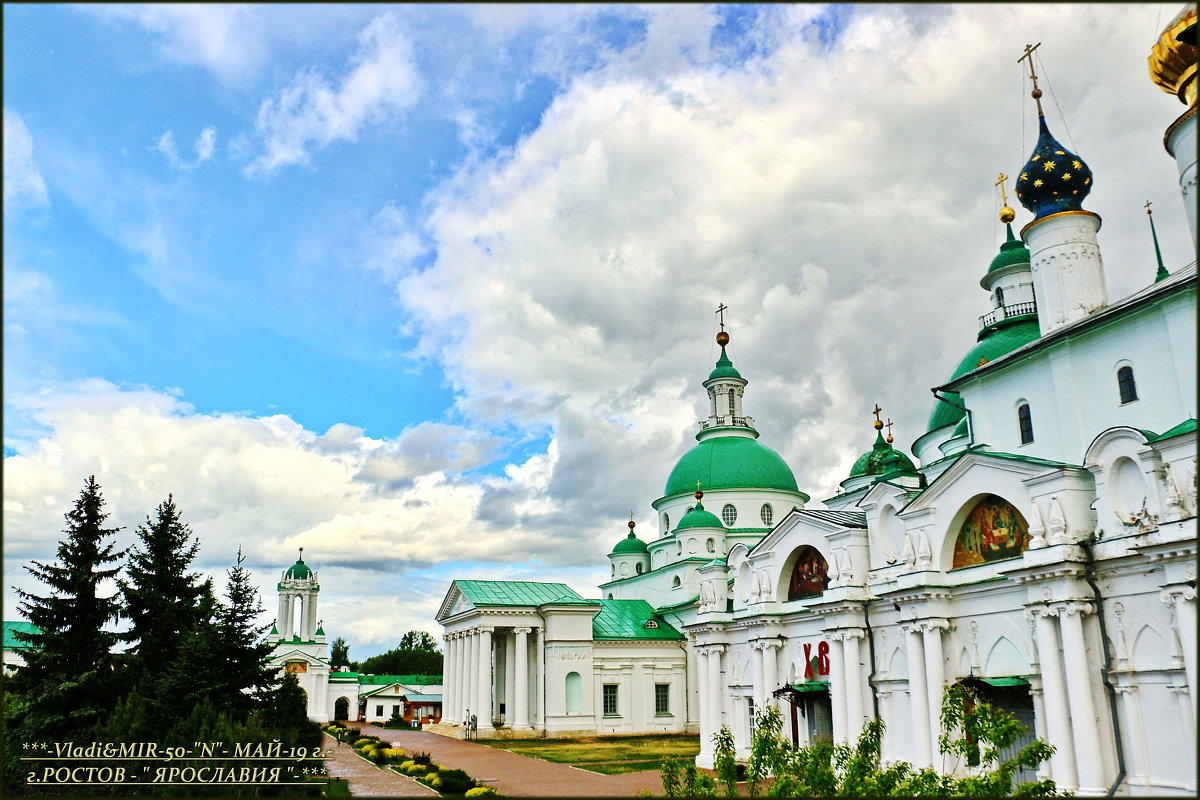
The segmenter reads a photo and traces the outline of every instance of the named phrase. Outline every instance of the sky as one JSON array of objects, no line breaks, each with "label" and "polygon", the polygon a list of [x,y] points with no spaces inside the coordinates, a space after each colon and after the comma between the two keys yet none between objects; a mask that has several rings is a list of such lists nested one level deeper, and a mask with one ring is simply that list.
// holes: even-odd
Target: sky
[{"label": "sky", "polygon": [[6,5],[4,11],[4,619],[17,619],[14,586],[39,591],[21,566],[53,557],[64,519],[89,474],[98,478],[121,546],[170,493],[202,545],[195,566],[220,581],[241,547],[273,617],[276,581],[301,547],[322,581],[319,615],[357,659],[392,648],[409,628],[441,633],[433,617],[453,578],[562,581],[593,598],[631,511],[647,536],[656,529],[651,506],[707,411],[702,382],[717,357],[715,308],[724,302],[734,364],[749,381],[744,408],[819,507],[873,440],[870,409],[878,402],[906,446],[924,432],[932,395],[972,343],[989,300],[978,282],[1004,238],[996,174],[1017,174],[1036,141],[1036,115],[1018,56],[1033,42],[1050,130],[1090,164],[1110,298],[1121,298],[1154,280],[1155,262],[1143,205],[1149,199],[1169,271],[1194,259],[1164,129],[1185,109],[1148,80],[1146,57],[1177,5],[338,5]]}]

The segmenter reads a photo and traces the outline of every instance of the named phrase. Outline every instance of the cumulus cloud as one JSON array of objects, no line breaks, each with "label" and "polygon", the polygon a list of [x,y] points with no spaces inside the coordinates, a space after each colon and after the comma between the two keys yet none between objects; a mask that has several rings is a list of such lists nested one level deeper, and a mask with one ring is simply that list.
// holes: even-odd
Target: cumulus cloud
[{"label": "cumulus cloud", "polygon": [[48,201],[47,187],[34,157],[32,135],[20,115],[5,107],[3,120],[4,180],[4,200],[6,208],[45,205]]},{"label": "cumulus cloud", "polygon": [[292,83],[260,106],[255,124],[266,150],[246,168],[247,174],[269,172],[283,166],[309,163],[311,152],[338,141],[354,141],[364,125],[392,117],[412,105],[419,93],[418,77],[412,58],[411,43],[395,15],[385,14],[376,18],[363,29],[359,36],[357,49],[338,78],[331,80],[315,68],[307,68],[298,73]]}]

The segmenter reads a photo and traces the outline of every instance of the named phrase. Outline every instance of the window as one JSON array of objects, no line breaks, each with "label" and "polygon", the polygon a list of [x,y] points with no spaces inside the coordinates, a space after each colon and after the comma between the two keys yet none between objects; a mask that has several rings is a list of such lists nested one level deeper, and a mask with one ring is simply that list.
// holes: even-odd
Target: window
[{"label": "window", "polygon": [[392,717],[401,717],[401,706],[397,704],[392,706]]},{"label": "window", "polygon": [[644,568],[643,564],[639,562],[635,566],[636,574],[641,574],[644,572]]},{"label": "window", "polygon": [[1017,410],[1021,444],[1027,444],[1034,441],[1033,429],[1030,408],[1027,403],[1022,403]]},{"label": "window", "polygon": [[715,553],[715,540],[712,538],[708,538],[706,541],[706,548],[709,553]]},{"label": "window", "polygon": [[602,712],[604,716],[618,716],[618,685],[614,684],[603,684],[602,689]]},{"label": "window", "polygon": [[995,291],[996,299],[996,305],[1001,308],[1004,304],[1004,295],[1002,287],[997,287]]},{"label": "window", "polygon": [[1132,366],[1123,366],[1118,370],[1117,375],[1120,398],[1121,405],[1138,400],[1137,391]]},{"label": "window", "polygon": [[729,413],[732,417],[735,413],[735,390],[731,388],[728,393],[729,397]]},{"label": "window", "polygon": [[672,588],[677,588],[681,586],[681,580],[679,576],[674,576],[672,584]]},{"label": "window", "polygon": [[670,522],[669,515],[664,513],[663,518],[663,536],[670,532]]},{"label": "window", "polygon": [[384,714],[384,705],[376,705],[376,716],[381,718]]},{"label": "window", "polygon": [[725,504],[722,510],[722,520],[727,527],[731,526],[736,522],[737,516],[736,508],[731,504]]},{"label": "window", "polygon": [[768,526],[772,525],[773,519],[773,508],[769,503],[763,505],[760,511],[760,517],[763,523]]},{"label": "window", "polygon": [[694,507],[689,506],[686,511],[684,515],[689,514],[694,510]]},{"label": "window", "polygon": [[755,727],[755,705],[752,697],[746,697],[749,720],[749,730],[753,731]]},{"label": "window", "polygon": [[657,683],[655,686],[655,711],[656,715],[670,715],[670,688],[669,684]]},{"label": "window", "polygon": [[819,596],[829,585],[828,564],[820,553],[813,547],[805,545],[800,548],[792,569],[789,580],[787,601]]}]

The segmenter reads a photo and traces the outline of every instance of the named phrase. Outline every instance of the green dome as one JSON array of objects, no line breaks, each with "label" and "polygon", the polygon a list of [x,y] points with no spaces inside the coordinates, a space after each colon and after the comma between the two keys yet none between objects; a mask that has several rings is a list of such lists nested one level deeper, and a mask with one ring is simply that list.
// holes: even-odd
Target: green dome
[{"label": "green dome", "polygon": [[[1039,322],[1034,318],[1026,316],[985,330],[981,333],[983,337],[964,357],[947,380],[947,383],[986,363],[1001,357],[1039,338]],[[933,431],[946,426],[957,424],[965,415],[963,410],[937,400],[929,418],[928,431]],[[955,403],[962,403],[961,396],[954,392],[944,392],[943,396]]]},{"label": "green dome", "polygon": [[724,527],[720,519],[715,515],[704,509],[702,503],[698,502],[695,508],[683,516],[675,530],[695,528],[722,528]]},{"label": "green dome", "polygon": [[968,429],[967,420],[965,414],[955,428],[951,435],[952,439],[967,435]]},{"label": "green dome", "polygon": [[311,576],[311,571],[301,559],[297,559],[299,560],[287,570],[285,574],[285,579],[307,579]]},{"label": "green dome", "polygon": [[992,261],[988,270],[989,274],[1006,267],[1018,264],[1030,264],[1030,253],[1025,244],[1014,236],[1011,224],[1007,224],[1007,241],[1002,244],[999,252]]},{"label": "green dome", "polygon": [[724,346],[721,347],[721,355],[716,364],[714,369],[710,374],[708,379],[711,380],[721,378],[742,378],[740,374],[733,366],[732,361],[728,358]]},{"label": "green dome", "polygon": [[637,537],[632,529],[631,529],[626,537],[618,542],[610,555],[647,553],[648,549],[647,545]]},{"label": "green dome", "polygon": [[668,477],[664,493],[668,496],[696,491],[698,480],[703,490],[728,489],[776,489],[797,492],[798,488],[792,471],[777,453],[754,439],[741,436],[713,436],[702,441],[682,456]]},{"label": "green dome", "polygon": [[871,451],[860,456],[853,466],[849,477],[853,478],[865,475],[878,475],[898,470],[915,472],[916,468],[908,457],[885,441],[882,435],[877,432],[877,437]]}]

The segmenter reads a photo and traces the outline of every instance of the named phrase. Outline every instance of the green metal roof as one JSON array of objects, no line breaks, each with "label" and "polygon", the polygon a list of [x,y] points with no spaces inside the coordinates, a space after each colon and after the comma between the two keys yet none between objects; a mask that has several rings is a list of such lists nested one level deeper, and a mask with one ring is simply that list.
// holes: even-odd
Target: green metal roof
[{"label": "green metal roof", "polygon": [[1023,455],[981,449],[978,445],[963,452],[968,452],[979,455],[993,457],[1007,460],[1023,462],[1044,466],[1060,468],[1067,467],[1080,469],[1084,468],[1080,465]]},{"label": "green metal roof", "polygon": [[703,440],[682,456],[668,477],[664,493],[668,496],[694,491],[699,480],[703,490],[728,489],[777,489],[797,492],[798,488],[793,472],[779,455],[754,439],[742,436],[713,436]]},{"label": "green metal roof", "polygon": [[987,272],[990,273],[1015,264],[1028,264],[1030,260],[1030,253],[1025,244],[1013,234],[1011,222],[1007,226],[1007,241],[1002,244],[999,253],[994,257]]},{"label": "green metal roof", "polygon": [[[682,640],[686,638],[667,622],[657,617],[655,610],[647,601],[639,599],[623,599],[621,600],[601,600],[602,609],[593,619],[593,638],[599,640]],[[654,620],[658,625],[654,628],[646,628],[645,623],[649,620]]]},{"label": "green metal roof", "polygon": [[333,671],[329,674],[331,678],[352,678],[356,679],[359,678],[359,673],[354,671]]},{"label": "green metal roof", "polygon": [[1148,437],[1148,442],[1153,442],[1163,440],[1175,436],[1191,432],[1195,432],[1197,428],[1197,421],[1194,417],[1183,422],[1160,435]]},{"label": "green metal roof", "polygon": [[535,606],[554,601],[572,600],[576,601],[585,599],[564,583],[547,583],[524,581],[457,580],[455,583],[466,598],[476,606]]},{"label": "green metal roof", "polygon": [[[963,358],[949,377],[947,383],[975,369],[1039,338],[1039,325],[1036,318],[1025,317],[1015,320],[1007,320],[1008,324],[1001,324],[981,331],[982,338],[977,343]],[[935,400],[935,405],[929,418],[928,432],[947,426],[956,424],[966,415],[963,410],[941,401]],[[946,391],[942,393],[949,400],[961,404],[961,397],[958,393]]]},{"label": "green metal roof", "polygon": [[692,606],[697,605],[701,596],[697,595],[688,600],[676,604],[661,606],[657,608],[659,613],[683,609]]},{"label": "green metal roof", "polygon": [[680,520],[675,529],[675,531],[694,528],[724,528],[721,520],[703,507],[702,503],[697,502],[697,505]]},{"label": "green metal roof", "polygon": [[[359,674],[359,683],[363,685],[388,685],[392,684],[419,685],[443,685],[443,675],[365,675]],[[335,676],[349,676],[357,673],[331,673]]]},{"label": "green metal roof", "polygon": [[31,645],[16,638],[15,634],[19,632],[23,633],[40,634],[42,630],[32,623],[24,621],[3,621],[2,645],[4,650],[27,650],[32,649]]},{"label": "green metal roof", "polygon": [[309,579],[311,572],[307,565],[299,558],[295,564],[290,567],[285,574],[285,578],[292,579]]},{"label": "green metal roof", "polygon": [[740,374],[733,366],[732,362],[728,357],[724,346],[722,346],[720,358],[718,360],[714,369],[710,374],[708,379],[711,380],[721,378],[742,378]]},{"label": "green metal roof", "polygon": [[610,555],[631,553],[636,554],[648,552],[648,548],[645,542],[636,537],[634,531],[630,529],[628,535],[617,543]]}]

